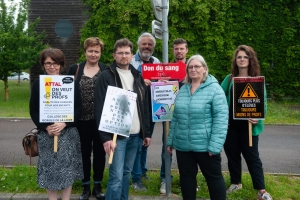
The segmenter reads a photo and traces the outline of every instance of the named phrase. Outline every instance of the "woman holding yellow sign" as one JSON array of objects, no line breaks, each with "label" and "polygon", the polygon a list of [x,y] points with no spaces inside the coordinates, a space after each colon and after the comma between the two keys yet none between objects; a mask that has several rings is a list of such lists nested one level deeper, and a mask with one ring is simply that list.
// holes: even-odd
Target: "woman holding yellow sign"
[{"label": "woman holding yellow sign", "polygon": [[[37,182],[39,187],[47,189],[48,199],[51,200],[57,200],[57,191],[61,189],[62,200],[69,200],[71,195],[72,185],[75,180],[81,180],[83,177],[82,156],[81,155],[79,134],[75,126],[74,128],[75,123],[81,114],[81,106],[79,93],[76,89],[75,85],[74,102],[74,122],[40,122],[40,89],[47,86],[47,84],[40,84],[40,80],[36,80],[32,87],[30,101],[30,116],[37,127],[40,131],[37,137],[38,149],[39,155],[37,169]],[[63,53],[61,50],[52,48],[46,48],[40,54],[40,63],[46,75],[52,76],[60,75],[65,63],[65,58]],[[58,137],[58,146],[56,153],[54,149],[55,143],[53,138]],[[45,100],[50,94],[45,94]],[[45,102],[51,104],[53,102]]]},{"label": "woman holding yellow sign", "polygon": [[[271,200],[272,198],[270,194],[265,191],[264,173],[259,155],[258,146],[259,134],[263,132],[264,129],[263,120],[254,119],[242,120],[237,120],[233,119],[233,104],[232,77],[253,77],[260,76],[260,68],[256,54],[252,47],[244,45],[240,45],[235,51],[232,61],[232,67],[231,74],[227,75],[221,85],[226,95],[229,108],[229,120],[228,131],[224,147],[225,152],[228,159],[228,168],[230,173],[231,185],[226,192],[228,194],[242,188],[241,180],[242,178],[242,163],[241,154],[242,154],[247,164],[249,172],[251,176],[254,188],[258,190],[257,200]],[[253,126],[252,135],[252,146],[249,146],[248,133],[248,126]],[[264,101],[265,105],[264,107],[266,110],[266,93],[265,91]]]}]

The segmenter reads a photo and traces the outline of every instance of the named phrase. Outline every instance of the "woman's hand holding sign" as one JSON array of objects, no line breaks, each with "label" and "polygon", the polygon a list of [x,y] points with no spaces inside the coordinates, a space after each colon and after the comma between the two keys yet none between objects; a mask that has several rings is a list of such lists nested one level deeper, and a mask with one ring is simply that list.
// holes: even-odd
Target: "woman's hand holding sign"
[{"label": "woman's hand holding sign", "polygon": [[249,118],[248,121],[252,124],[257,124],[258,123],[258,119]]}]

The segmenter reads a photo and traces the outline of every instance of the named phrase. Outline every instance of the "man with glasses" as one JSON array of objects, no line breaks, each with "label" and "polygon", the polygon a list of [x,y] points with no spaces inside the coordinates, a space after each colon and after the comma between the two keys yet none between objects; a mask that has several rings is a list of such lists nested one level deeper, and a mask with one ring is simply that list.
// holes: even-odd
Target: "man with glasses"
[{"label": "man with glasses", "polygon": [[136,107],[134,113],[129,137],[118,136],[116,142],[115,146],[112,141],[113,134],[102,131],[99,131],[100,137],[104,147],[105,152],[109,155],[112,150],[114,154],[112,163],[109,168],[109,176],[106,194],[106,199],[128,199],[129,190],[130,174],[135,161],[136,153],[139,147],[141,138],[143,146],[149,146],[151,141],[149,126],[149,110],[147,93],[147,89],[145,83],[138,70],[135,69],[130,63],[132,57],[133,45],[127,38],[116,41],[114,45],[114,52],[113,54],[114,60],[110,67],[101,73],[96,82],[95,89],[95,117],[99,127],[107,89],[109,85],[121,88],[135,92],[137,94]]},{"label": "man with glasses", "polygon": [[[156,57],[152,56],[156,43],[155,39],[150,33],[146,32],[140,35],[137,42],[138,48],[138,52],[132,57],[131,64],[142,74],[142,64],[151,63],[161,63]],[[142,178],[146,180],[150,180],[149,179],[146,173],[147,173],[148,169],[147,170],[146,162],[148,146],[142,146],[142,140],[140,140],[139,150],[138,150],[132,172],[132,186],[135,191],[147,191],[142,182]],[[154,128],[155,122],[152,122],[151,96],[150,86],[151,84],[151,80],[145,79],[144,80],[147,86],[148,94],[149,107],[150,131],[150,135],[152,136]]]}]

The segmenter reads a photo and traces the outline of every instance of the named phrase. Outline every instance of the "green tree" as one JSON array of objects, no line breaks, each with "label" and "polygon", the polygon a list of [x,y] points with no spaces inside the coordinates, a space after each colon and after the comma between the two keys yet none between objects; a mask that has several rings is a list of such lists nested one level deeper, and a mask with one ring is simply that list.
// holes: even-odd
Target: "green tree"
[{"label": "green tree", "polygon": [[[26,27],[28,17],[27,10],[29,4],[29,0],[22,0],[18,6],[14,4],[12,0],[9,0],[11,4],[8,8],[3,0],[0,0],[0,7],[1,11],[0,16],[0,77],[4,82],[5,88],[4,86],[5,94],[4,98],[6,101],[9,99],[8,84],[7,78],[12,71],[20,72],[21,70],[30,68],[37,62],[39,53],[41,50],[47,47],[47,45],[43,44],[43,40],[45,37],[45,33],[37,34],[35,29],[40,19],[36,19],[35,22],[31,23]],[[15,20],[15,14],[17,10],[18,15]]]},{"label": "green tree", "polygon": [[[168,20],[169,36],[169,62],[174,59],[171,51],[171,47],[173,40],[179,37],[186,39],[189,45],[189,50],[188,57],[195,54],[202,54],[208,64],[210,73],[213,74],[220,82],[230,72],[233,53],[237,46],[244,44],[252,46],[257,53],[261,68],[261,75],[266,76],[267,90],[271,97],[279,98],[287,96],[300,97],[300,66],[299,62],[300,48],[300,0],[277,1],[271,0],[251,0],[247,1],[239,0],[170,0]],[[101,61],[109,64],[112,60],[112,51],[114,42],[118,39],[126,37],[135,43],[139,34],[146,31],[151,33],[151,21],[155,19],[150,0],[83,0],[84,4],[89,8],[90,17],[81,31],[81,45],[87,37],[98,36],[105,42],[105,49],[102,55]],[[162,44],[161,40],[157,40],[154,56],[162,59]],[[83,53],[81,59],[85,59]]]},{"label": "green tree", "polygon": [[[189,0],[185,1],[175,0],[169,1],[170,6],[168,19],[169,35],[169,60],[171,63],[174,58],[171,50],[173,40],[180,37],[186,39],[189,45],[189,51],[188,56],[196,54],[201,54],[207,60],[211,73],[221,79],[230,62],[233,43],[231,39],[231,35],[225,32],[225,28],[226,12],[231,5],[230,1],[210,0]],[[81,44],[87,37],[98,36],[105,42],[105,48],[101,60],[107,63],[111,62],[113,45],[116,40],[125,37],[136,43],[138,36],[143,32],[151,32],[151,23],[155,18],[150,0],[82,0],[89,7],[90,17],[81,32]],[[157,39],[157,43],[154,54],[158,58],[162,59],[162,41]],[[84,59],[84,55],[80,58]]]}]

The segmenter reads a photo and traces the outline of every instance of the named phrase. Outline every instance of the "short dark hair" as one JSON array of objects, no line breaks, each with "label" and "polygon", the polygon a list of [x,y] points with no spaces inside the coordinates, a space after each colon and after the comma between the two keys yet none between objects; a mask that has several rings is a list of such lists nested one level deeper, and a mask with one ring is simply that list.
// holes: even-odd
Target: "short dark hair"
[{"label": "short dark hair", "polygon": [[60,49],[54,48],[47,48],[43,50],[42,50],[39,57],[39,62],[42,67],[42,68],[45,72],[44,65],[44,61],[49,57],[56,63],[60,65],[60,72],[62,72],[64,68],[65,64],[65,57],[63,53]]},{"label": "short dark hair", "polygon": [[186,48],[188,48],[188,45],[186,40],[181,38],[178,38],[174,40],[173,43],[173,47],[174,49],[174,45],[181,44],[185,44]]},{"label": "short dark hair", "polygon": [[104,50],[104,43],[97,37],[89,37],[91,38],[87,38],[84,42],[84,50],[85,52],[87,48],[91,46],[93,47],[94,46],[100,46],[101,52]]},{"label": "short dark hair", "polygon": [[133,44],[130,40],[126,38],[122,38],[122,39],[117,40],[114,45],[113,53],[116,53],[117,49],[117,48],[122,47],[128,47],[126,46],[130,47],[130,50],[132,54],[133,52]]}]

